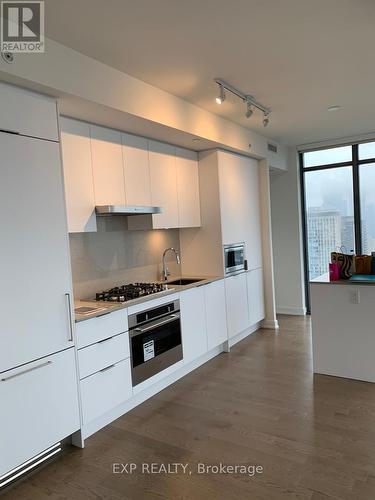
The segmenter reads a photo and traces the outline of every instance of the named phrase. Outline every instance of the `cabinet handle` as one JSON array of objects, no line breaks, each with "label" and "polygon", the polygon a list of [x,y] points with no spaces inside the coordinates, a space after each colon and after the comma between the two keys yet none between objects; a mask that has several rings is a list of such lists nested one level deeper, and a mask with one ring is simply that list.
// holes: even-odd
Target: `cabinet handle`
[{"label": "cabinet handle", "polygon": [[66,293],[65,296],[66,296],[68,312],[69,324],[69,330],[70,334],[68,340],[72,343],[74,339],[73,334],[72,314],[71,300],[70,293]]},{"label": "cabinet handle", "polygon": [[115,367],[115,364],[113,364],[109,366],[99,371],[102,373],[107,371]]},{"label": "cabinet handle", "polygon": [[107,342],[113,339],[115,337],[113,336],[99,341],[96,343],[101,344]]},{"label": "cabinet handle", "polygon": [[1,382],[5,382],[12,379],[30,372],[41,368],[46,366],[52,364],[52,361],[48,361],[41,364],[27,369],[17,373],[1,379]]}]

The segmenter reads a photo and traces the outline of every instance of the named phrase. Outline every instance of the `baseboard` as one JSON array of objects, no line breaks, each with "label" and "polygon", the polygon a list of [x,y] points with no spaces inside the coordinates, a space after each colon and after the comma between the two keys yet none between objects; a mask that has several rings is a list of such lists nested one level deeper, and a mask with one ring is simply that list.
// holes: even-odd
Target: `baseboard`
[{"label": "baseboard", "polygon": [[264,329],[270,329],[275,330],[279,329],[279,324],[277,320],[268,320],[266,319],[261,322],[261,327]]},{"label": "baseboard", "polygon": [[306,308],[298,307],[277,307],[277,311],[276,309],[277,314],[291,315],[304,316],[306,315]]},{"label": "baseboard", "polygon": [[244,330],[244,331],[228,340],[229,347],[231,347],[247,337],[261,328],[261,323],[259,322],[254,325],[248,329]]}]

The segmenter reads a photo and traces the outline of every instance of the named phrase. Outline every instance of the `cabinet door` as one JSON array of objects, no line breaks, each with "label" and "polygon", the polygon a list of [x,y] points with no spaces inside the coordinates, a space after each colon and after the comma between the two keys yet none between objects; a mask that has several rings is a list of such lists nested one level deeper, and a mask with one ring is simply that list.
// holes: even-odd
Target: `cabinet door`
[{"label": "cabinet door", "polygon": [[226,278],[225,283],[227,314],[228,337],[231,338],[235,336],[248,328],[249,324],[248,302],[247,295],[247,279],[246,272],[238,275]]},{"label": "cabinet door", "polygon": [[58,141],[58,131],[56,101],[54,99],[10,85],[4,83],[0,83],[0,99],[1,103],[0,124],[0,129],[16,132],[24,135],[56,141]]},{"label": "cabinet door", "polygon": [[235,154],[218,151],[219,171],[220,203],[223,245],[241,242],[246,242],[246,255],[249,269],[255,269],[262,266],[261,226],[260,213],[259,180],[258,162],[254,159],[246,158]]},{"label": "cabinet door", "polygon": [[177,186],[176,171],[175,148],[169,145],[153,141],[149,141],[150,176],[151,182],[152,206],[161,206],[164,212],[153,216],[153,228],[178,228],[178,209]]},{"label": "cabinet door", "polygon": [[197,153],[193,151],[177,148],[176,149],[177,188],[178,196],[178,202],[179,224],[179,228],[188,227],[199,227],[201,224],[199,190],[198,165]]},{"label": "cabinet door", "polygon": [[206,319],[208,346],[209,350],[221,344],[227,340],[228,336],[227,327],[225,290],[224,280],[220,280],[209,284],[203,287],[205,296]]},{"label": "cabinet door", "polygon": [[70,233],[79,232],[92,232],[97,230],[95,211],[95,204],[92,167],[91,155],[90,134],[89,124],[65,118],[60,118],[61,132],[61,140],[65,186],[65,193],[68,223],[68,230]]},{"label": "cabinet door", "polygon": [[80,426],[79,417],[76,372],[74,350],[69,349],[60,353],[36,361],[0,375],[0,398],[1,402],[0,423],[1,432],[0,447],[0,476],[25,462],[78,430]]},{"label": "cabinet door", "polygon": [[252,270],[247,273],[247,290],[248,294],[249,316],[249,323],[251,326],[255,324],[264,319],[265,315],[264,299],[263,278],[263,269],[255,269],[257,270]]},{"label": "cabinet door", "polygon": [[199,287],[186,290],[180,294],[181,324],[183,348],[183,355],[184,363],[188,363],[192,361],[207,352],[207,336],[205,316],[204,287]]},{"label": "cabinet door", "polygon": [[121,138],[121,133],[114,130],[94,125],[90,125],[93,173],[95,201],[95,205],[125,205],[125,193],[123,164]]},{"label": "cabinet door", "polygon": [[59,143],[3,133],[0,133],[0,225],[1,229],[0,268],[1,283],[0,292],[1,315],[0,356],[0,372],[7,370],[66,348],[72,345],[70,338],[70,324],[66,294],[71,292],[71,285],[68,243]]},{"label": "cabinet door", "polygon": [[146,206],[151,206],[150,170],[149,163],[148,140],[144,138],[128,134],[122,134],[123,156],[125,181],[126,201],[127,205]]}]

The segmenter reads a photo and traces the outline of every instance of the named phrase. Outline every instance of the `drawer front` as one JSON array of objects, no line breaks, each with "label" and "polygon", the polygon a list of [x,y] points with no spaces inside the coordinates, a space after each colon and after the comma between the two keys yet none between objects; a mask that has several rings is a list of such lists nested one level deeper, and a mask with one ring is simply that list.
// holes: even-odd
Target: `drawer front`
[{"label": "drawer front", "polygon": [[1,403],[0,420],[1,437],[0,442],[0,476],[31,458],[78,430],[80,426],[74,349],[71,348],[60,353],[46,357],[0,375],[0,399]]},{"label": "drawer front", "polygon": [[130,356],[129,340],[128,333],[124,333],[101,341],[78,351],[79,371],[81,380],[82,379],[104,368],[123,360]]},{"label": "drawer front", "polygon": [[109,411],[132,397],[132,388],[130,359],[127,359],[94,374],[81,381],[81,395],[82,401],[83,423],[85,425]]},{"label": "drawer front", "polygon": [[114,311],[108,314],[76,323],[76,340],[78,349],[82,348],[100,341],[127,331],[128,329],[128,321],[126,309],[118,311]]}]

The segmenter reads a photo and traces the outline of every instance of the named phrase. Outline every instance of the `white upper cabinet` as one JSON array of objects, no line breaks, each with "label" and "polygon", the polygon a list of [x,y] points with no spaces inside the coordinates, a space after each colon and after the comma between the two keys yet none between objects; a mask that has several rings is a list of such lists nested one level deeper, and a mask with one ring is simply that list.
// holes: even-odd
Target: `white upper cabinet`
[{"label": "white upper cabinet", "polygon": [[259,269],[252,270],[247,273],[247,290],[248,296],[249,318],[249,322],[250,326],[254,325],[259,322],[263,320],[265,317],[264,290],[263,287],[263,271],[261,268]]},{"label": "white upper cabinet", "polygon": [[151,206],[151,197],[150,174],[149,162],[148,141],[147,139],[129,134],[122,133],[122,140],[123,156],[125,181],[126,201],[127,205],[146,206]]},{"label": "white upper cabinet", "polygon": [[227,329],[226,306],[225,289],[224,280],[220,280],[211,283],[203,287],[205,296],[206,320],[207,332],[208,348],[209,350],[227,341]]},{"label": "white upper cabinet", "polygon": [[46,97],[5,83],[0,83],[0,99],[1,103],[0,124],[0,129],[34,137],[57,141],[59,140],[57,117],[56,103],[55,99]]},{"label": "white upper cabinet", "polygon": [[0,300],[1,305],[0,372],[67,348],[73,345],[67,294],[71,294],[71,275],[61,167],[60,149],[58,143],[0,132],[0,225],[1,229],[0,272],[1,279]]},{"label": "white upper cabinet", "polygon": [[243,273],[225,279],[226,303],[227,311],[227,315],[228,337],[231,338],[244,331],[249,327],[248,299],[247,296],[247,273]]},{"label": "white upper cabinet", "polygon": [[199,227],[201,224],[199,190],[198,163],[197,153],[186,149],[176,148],[177,189],[178,195],[178,206],[179,222],[178,226],[181,228],[188,227]]},{"label": "white upper cabinet", "polygon": [[192,361],[207,352],[207,340],[206,321],[205,304],[204,287],[197,287],[183,291],[180,295],[181,323],[183,350],[183,357],[184,363],[188,363]]},{"label": "white upper cabinet", "polygon": [[95,211],[95,203],[93,179],[91,155],[90,131],[89,124],[66,118],[60,118],[61,134],[61,140],[65,186],[65,193],[68,223],[68,230],[70,233],[79,232],[90,232],[97,231]]},{"label": "white upper cabinet", "polygon": [[246,242],[246,255],[249,269],[255,269],[262,266],[261,223],[260,214],[259,179],[258,163],[256,160],[225,152],[218,152],[221,222],[223,244]]},{"label": "white upper cabinet", "polygon": [[149,141],[149,156],[151,188],[152,206],[163,206],[163,213],[151,216],[153,217],[153,226],[155,229],[162,228],[175,228],[179,227],[177,184],[176,166],[175,147],[162,143],[154,141]]},{"label": "white upper cabinet", "polygon": [[90,125],[92,157],[92,164],[94,184],[95,205],[125,205],[125,193],[121,133],[111,129],[94,125]]}]

